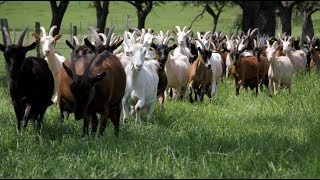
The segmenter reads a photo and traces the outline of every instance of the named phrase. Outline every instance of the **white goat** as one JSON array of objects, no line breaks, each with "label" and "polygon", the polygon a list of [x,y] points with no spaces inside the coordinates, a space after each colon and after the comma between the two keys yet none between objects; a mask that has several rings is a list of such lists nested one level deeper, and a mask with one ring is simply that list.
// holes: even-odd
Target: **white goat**
[{"label": "white goat", "polygon": [[268,60],[269,60],[270,64],[268,72],[269,84],[268,88],[269,88],[269,96],[276,95],[278,91],[280,86],[286,86],[288,89],[289,93],[291,93],[291,87],[292,79],[294,72],[294,68],[288,56],[276,56],[275,54],[277,49],[279,45],[277,41],[274,42],[272,46],[271,47],[268,40],[267,42],[267,47],[266,51]]},{"label": "white goat", "polygon": [[180,54],[187,56],[189,59],[192,55],[189,48],[187,47],[186,42],[187,36],[191,31],[191,29],[185,32],[185,31],[187,27],[188,26],[184,26],[184,27],[181,32],[181,30],[179,26],[174,26],[177,28],[178,32],[173,31],[177,36],[177,44],[178,46],[174,49],[173,56],[178,56]]},{"label": "white goat", "polygon": [[55,47],[56,43],[62,36],[63,35],[59,34],[54,37],[52,35],[53,31],[58,27],[55,25],[50,28],[49,33],[50,34],[46,35],[46,31],[44,27],[40,27],[40,28],[42,32],[42,37],[35,33],[33,33],[33,35],[37,41],[40,41],[42,46],[43,55],[45,56],[45,60],[48,62],[49,68],[51,71],[53,75],[54,79],[54,98],[53,102],[56,103],[57,101],[57,92],[59,80],[58,77],[58,73],[62,67],[62,63],[67,59],[65,57],[60,55],[56,53]]},{"label": "white goat", "polygon": [[302,50],[300,50],[292,51],[293,47],[292,46],[292,41],[290,41],[292,37],[291,35],[287,40],[286,38],[282,39],[279,33],[279,39],[281,40],[283,48],[283,53],[286,54],[287,58],[288,56],[294,68],[295,72],[298,72],[306,69],[307,61],[306,53]]},{"label": "white goat", "polygon": [[125,32],[124,41],[128,48],[127,54],[129,54],[130,64],[127,65],[125,69],[126,75],[126,85],[125,94],[122,100],[123,115],[124,122],[127,122],[129,114],[129,110],[132,109],[131,114],[136,113],[136,123],[141,122],[140,115],[140,110],[144,109],[147,113],[147,120],[150,121],[157,98],[157,87],[159,79],[156,71],[160,64],[155,60],[151,60],[145,61],[146,50],[148,46],[148,41],[143,44],[139,43],[133,43],[128,39],[127,35],[129,35],[130,39],[134,38],[130,32]]}]

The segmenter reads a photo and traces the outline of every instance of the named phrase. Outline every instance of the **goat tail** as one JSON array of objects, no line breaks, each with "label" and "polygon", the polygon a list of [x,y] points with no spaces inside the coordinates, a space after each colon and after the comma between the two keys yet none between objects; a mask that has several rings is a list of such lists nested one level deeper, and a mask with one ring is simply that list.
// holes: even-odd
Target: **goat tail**
[{"label": "goat tail", "polygon": [[147,60],[149,61],[145,61],[145,64],[155,72],[158,71],[156,70],[160,68],[160,63],[158,61],[154,60]]}]

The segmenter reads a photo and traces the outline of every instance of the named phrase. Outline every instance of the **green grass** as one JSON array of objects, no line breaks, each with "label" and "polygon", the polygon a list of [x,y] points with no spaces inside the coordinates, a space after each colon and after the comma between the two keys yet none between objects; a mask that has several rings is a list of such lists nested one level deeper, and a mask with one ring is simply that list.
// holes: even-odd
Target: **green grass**
[{"label": "green grass", "polygon": [[[0,56],[0,155],[0,177],[5,178],[320,178],[320,151],[319,147],[320,115],[319,107],[320,91],[319,72],[302,73],[294,76],[291,95],[284,90],[274,97],[270,98],[265,90],[256,97],[250,91],[240,90],[240,96],[236,97],[233,77],[223,81],[221,88],[220,95],[209,102],[206,97],[204,103],[191,104],[186,100],[181,102],[171,101],[165,101],[166,112],[160,112],[158,103],[155,109],[152,121],[146,122],[146,115],[142,114],[143,123],[139,125],[134,124],[134,118],[129,118],[129,123],[125,126],[121,123],[120,133],[117,139],[114,134],[112,125],[109,120],[105,136],[101,138],[95,138],[81,139],[82,121],[76,121],[72,115],[64,123],[60,125],[58,107],[54,105],[47,110],[41,135],[37,134],[31,122],[21,136],[16,134],[16,121],[4,73],[3,56]],[[49,2],[28,2],[24,3],[8,2],[0,7],[0,17],[8,17],[9,26],[24,27],[25,22],[30,27],[34,27],[34,17],[38,17],[41,24],[48,28],[50,19]],[[155,7],[155,11],[151,13],[147,20],[147,26],[154,27],[164,30],[172,28],[176,25],[188,25],[192,19],[200,9],[192,8],[182,10],[180,6]],[[68,27],[70,22],[77,22],[80,18],[85,22],[94,22],[94,8],[88,8],[88,2],[80,2],[81,10],[77,10],[79,2],[70,2],[64,21],[64,26]],[[134,24],[135,9],[124,2],[111,2],[109,18],[131,13]],[[211,19],[204,16],[199,26],[199,30],[211,30]],[[220,20],[224,19],[218,27],[228,32],[230,18],[223,15]],[[63,39],[60,45],[61,54],[68,56],[70,52]],[[173,13],[189,14],[189,19],[182,19]],[[112,8],[118,11],[119,15],[112,14]],[[242,13],[237,9],[227,13]],[[299,31],[294,22],[294,32]],[[21,12],[21,7],[30,10]],[[160,19],[160,14],[168,18]],[[34,55],[36,51],[32,51],[28,54]],[[33,16],[28,16],[32,9]],[[314,18],[314,22],[320,21]]]},{"label": "green grass", "polygon": [[162,114],[157,103],[154,113],[153,119],[149,124],[145,121],[146,115],[142,114],[143,123],[139,125],[134,124],[134,118],[130,118],[126,126],[121,124],[120,134],[117,139],[113,133],[113,126],[109,123],[104,138],[81,139],[82,122],[74,120],[73,115],[64,124],[60,124],[58,119],[59,115],[57,106],[51,106],[46,113],[45,120],[41,135],[37,135],[31,122],[26,131],[20,136],[15,133],[16,121],[6,87],[2,87],[0,92],[1,104],[0,116],[2,121],[0,128],[1,139],[0,143],[1,151],[0,176],[6,178],[152,178],[315,178],[320,177],[319,148],[320,113],[318,109],[319,105],[320,91],[319,74],[313,71],[309,74],[299,74],[295,75],[292,87],[292,95],[283,90],[275,97],[269,98],[265,90],[256,97],[250,91],[240,90],[240,96],[236,97],[234,83],[232,78],[225,80],[222,85],[220,95],[211,102],[206,98],[204,103],[191,104],[187,101],[178,102],[166,101],[166,111]]}]

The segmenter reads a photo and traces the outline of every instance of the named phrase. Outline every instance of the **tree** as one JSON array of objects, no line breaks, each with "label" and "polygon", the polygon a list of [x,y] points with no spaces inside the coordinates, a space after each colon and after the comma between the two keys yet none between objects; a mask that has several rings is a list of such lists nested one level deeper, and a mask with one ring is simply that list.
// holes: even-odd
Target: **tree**
[{"label": "tree", "polygon": [[129,3],[134,6],[137,10],[138,23],[137,28],[140,29],[145,28],[145,21],[147,16],[151,11],[153,7],[153,5],[156,5],[160,3],[163,4],[166,2],[160,1],[156,1],[158,2],[152,1],[126,1]]},{"label": "tree", "polygon": [[284,33],[284,31],[287,35],[291,35],[292,31],[291,32],[292,28],[291,22],[292,18],[292,11],[295,5],[299,5],[297,4],[304,2],[302,1],[278,1],[278,11],[277,15],[280,17],[281,21],[282,29],[282,33]]},{"label": "tree", "polygon": [[54,31],[52,35],[54,36],[58,34],[59,32],[63,17],[66,10],[68,6],[69,2],[70,1],[60,1],[59,6],[57,6],[57,2],[55,1],[50,1],[51,8],[52,12],[52,18],[50,27],[56,25],[57,27]]},{"label": "tree", "polygon": [[274,36],[275,34],[276,22],[275,12],[276,6],[276,1],[232,1],[241,7],[243,11],[242,22],[242,32],[246,32],[250,29],[259,28],[259,33],[261,34],[265,34],[270,36]]},{"label": "tree", "polygon": [[305,41],[306,43],[306,36],[313,37],[314,35],[314,31],[312,19],[312,14],[319,10],[320,10],[320,2],[316,1],[306,1],[302,3],[296,8],[300,11],[303,12],[304,16],[304,22],[302,28],[301,40],[300,44],[303,44]]},{"label": "tree", "polygon": [[229,7],[232,6],[232,2],[230,1],[191,1],[185,1],[181,2],[183,6],[191,5],[195,6],[199,6],[203,7],[203,9],[201,13],[197,15],[191,23],[189,27],[190,28],[191,28],[193,23],[201,16],[202,17],[205,12],[209,13],[213,18],[213,25],[212,32],[215,32],[218,22],[218,20],[221,14],[225,9],[225,8],[229,6]]},{"label": "tree", "polygon": [[106,24],[106,20],[109,12],[108,9],[109,5],[109,1],[103,1],[103,5],[101,7],[101,2],[99,1],[94,1],[94,5],[96,9],[96,13],[97,23],[98,33],[104,33],[104,31]]}]

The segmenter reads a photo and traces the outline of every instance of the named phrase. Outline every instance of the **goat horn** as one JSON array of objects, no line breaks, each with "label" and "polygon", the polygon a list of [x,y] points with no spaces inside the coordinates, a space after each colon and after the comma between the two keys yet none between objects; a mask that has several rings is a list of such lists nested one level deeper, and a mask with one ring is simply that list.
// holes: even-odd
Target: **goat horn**
[{"label": "goat horn", "polygon": [[170,41],[170,40],[174,41],[174,38],[172,37],[170,37],[166,40],[165,45],[168,45]]},{"label": "goat horn", "polygon": [[250,27],[247,33],[247,36],[251,36],[250,35],[251,28]]},{"label": "goat horn", "polygon": [[53,35],[53,31],[58,27],[55,25],[51,27],[49,32],[49,36],[53,36],[52,33]]},{"label": "goat horn", "polygon": [[203,43],[200,39],[196,38],[195,39],[195,40],[199,40],[198,41],[201,45],[204,50],[206,49],[205,45]]},{"label": "goat horn", "polygon": [[80,45],[79,44],[79,41],[77,37],[78,36],[73,36],[73,40],[74,40],[76,46]]},{"label": "goat horn", "polygon": [[256,28],[252,30],[250,34],[250,36],[252,36],[254,32],[255,33],[259,28]]},{"label": "goat horn", "polygon": [[197,36],[198,39],[202,39],[201,36],[200,32],[198,31],[196,32]]},{"label": "goat horn", "polygon": [[165,42],[167,35],[165,35],[161,41],[161,44],[165,44],[166,40]]},{"label": "goat horn", "polygon": [[181,30],[179,26],[174,26],[177,28],[178,32],[181,32]]},{"label": "goat horn", "polygon": [[206,39],[207,39],[207,37],[211,34],[213,33],[211,31],[207,31],[204,35],[203,37]]},{"label": "goat horn", "polygon": [[87,28],[92,31],[91,32],[93,33],[93,36],[95,41],[95,45],[96,47],[100,45],[103,45],[103,43],[100,38],[96,30],[95,30],[91,27]]},{"label": "goat horn", "polygon": [[208,47],[208,51],[210,49],[210,45],[212,41],[212,32],[209,37]]},{"label": "goat horn", "polygon": [[229,40],[229,39],[228,35],[225,35],[225,36],[227,40],[228,42]]},{"label": "goat horn", "polygon": [[46,36],[46,31],[44,27],[40,27],[40,28],[42,32],[42,36]]},{"label": "goat horn", "polygon": [[98,33],[99,36],[102,37],[103,41],[103,45],[106,45],[107,38],[104,33]]},{"label": "goat horn", "polygon": [[290,36],[287,41],[290,41],[292,37],[293,36]]},{"label": "goat horn", "polygon": [[7,27],[3,27],[3,31],[5,36],[5,42],[6,46],[8,46],[12,44],[10,36],[6,28]]},{"label": "goat horn", "polygon": [[87,38],[88,34],[87,36],[86,34],[82,40],[82,45],[85,45],[85,43],[84,39]]},{"label": "goat horn", "polygon": [[313,36],[312,39],[313,42],[315,40],[315,36]]},{"label": "goat horn", "polygon": [[186,30],[187,26],[184,26],[182,30],[184,32]]},{"label": "goat horn", "polygon": [[224,43],[225,45],[225,42],[223,41],[219,43],[217,50],[219,50],[220,51]]},{"label": "goat horn", "polygon": [[109,30],[106,38],[107,40],[106,41],[106,45],[109,46],[110,46],[110,44],[111,36],[114,30],[114,29],[113,25]]},{"label": "goat horn", "polygon": [[140,41],[140,43],[143,44],[144,38],[144,37],[146,33],[145,29],[142,29],[142,32],[140,38],[141,36]]},{"label": "goat horn", "polygon": [[212,41],[211,43],[213,47],[213,50],[216,50],[217,49],[214,43]]},{"label": "goat horn", "polygon": [[256,39],[253,39],[254,43],[254,47],[258,47],[257,44],[257,43]]}]

